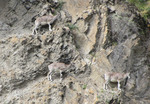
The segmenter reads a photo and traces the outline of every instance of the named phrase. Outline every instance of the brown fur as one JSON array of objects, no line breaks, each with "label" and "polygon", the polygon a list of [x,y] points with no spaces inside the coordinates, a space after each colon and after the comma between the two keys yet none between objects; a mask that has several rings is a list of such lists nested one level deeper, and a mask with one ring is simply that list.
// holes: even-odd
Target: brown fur
[{"label": "brown fur", "polygon": [[48,24],[49,26],[49,31],[52,31],[51,26],[52,23],[57,19],[59,15],[54,16],[52,15],[46,15],[48,16],[44,16],[38,17],[35,21],[35,26],[33,30],[33,33],[32,33],[34,36],[34,31],[35,31],[37,35],[37,30],[40,25],[44,25]]},{"label": "brown fur", "polygon": [[122,90],[120,88],[120,82],[121,82],[127,78],[127,77],[130,78],[129,73],[122,73],[112,72],[109,72],[105,73],[104,77],[105,81],[104,88],[107,89],[108,83],[111,82],[118,82],[118,90]]},{"label": "brown fur", "polygon": [[59,72],[60,74],[60,78],[62,81],[62,72],[66,71],[70,66],[70,65],[63,63],[56,62],[51,64],[48,66],[49,71],[48,76],[48,80],[51,80],[52,82],[52,74],[56,72]]}]

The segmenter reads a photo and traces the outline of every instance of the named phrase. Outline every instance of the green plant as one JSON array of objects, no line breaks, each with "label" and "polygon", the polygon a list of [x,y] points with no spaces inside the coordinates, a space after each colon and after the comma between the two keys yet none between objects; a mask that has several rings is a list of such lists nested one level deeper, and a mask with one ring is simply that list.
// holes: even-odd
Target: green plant
[{"label": "green plant", "polygon": [[87,88],[87,85],[83,85],[82,88],[85,89]]},{"label": "green plant", "polygon": [[59,0],[58,4],[56,10],[57,8],[57,12],[58,11],[62,10],[63,6],[66,2],[65,2],[61,0]]},{"label": "green plant", "polygon": [[74,45],[76,46],[76,49],[80,49],[80,45],[78,44]]},{"label": "green plant", "polygon": [[141,15],[146,19],[150,19],[150,7],[146,7],[148,8],[145,8],[145,10],[141,12]]},{"label": "green plant", "polygon": [[150,18],[150,0],[126,0],[130,3],[133,4],[139,9],[140,13],[144,18],[144,19],[149,20]]},{"label": "green plant", "polygon": [[103,91],[105,90],[101,89],[101,93],[105,92]]},{"label": "green plant", "polygon": [[96,57],[95,54],[95,52],[91,52],[90,54],[92,57]]},{"label": "green plant", "polygon": [[144,31],[140,31],[140,35],[145,35]]},{"label": "green plant", "polygon": [[99,95],[96,97],[99,99],[102,97]]},{"label": "green plant", "polygon": [[114,46],[117,46],[118,43],[116,42],[112,42],[113,47]]},{"label": "green plant", "polygon": [[71,23],[70,23],[66,25],[70,30],[77,30],[79,28],[77,26]]}]

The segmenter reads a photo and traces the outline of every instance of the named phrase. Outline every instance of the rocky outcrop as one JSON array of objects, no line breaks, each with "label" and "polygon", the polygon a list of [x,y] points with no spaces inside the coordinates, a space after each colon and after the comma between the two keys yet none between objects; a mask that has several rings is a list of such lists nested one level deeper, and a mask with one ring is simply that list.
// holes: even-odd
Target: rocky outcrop
[{"label": "rocky outcrop", "polygon": [[[50,0],[25,0],[18,2],[15,0],[11,0],[4,4],[6,9],[0,11],[2,14],[0,18],[2,18],[0,29],[1,33],[0,48],[0,103],[9,104],[18,104],[22,103],[27,104],[69,104],[140,104],[150,104],[150,84],[149,80],[150,76],[149,63],[149,36],[150,30],[146,27],[147,25],[135,8],[124,1],[118,0],[63,0],[63,2],[58,1],[58,4],[52,4]],[[50,6],[47,12],[56,13],[55,8],[60,12],[61,16],[52,26],[53,31],[49,32],[47,26],[42,26],[38,31],[38,35],[32,36],[31,34],[35,18],[40,15],[40,9],[46,2],[50,2]],[[117,83],[111,83],[109,90],[103,90],[104,78],[104,73],[107,71],[122,72],[130,72],[131,78],[125,81],[125,85],[122,84],[122,91],[117,91]],[[52,82],[48,81],[47,76],[49,64],[56,61],[71,64],[68,72],[63,72],[64,78],[62,82],[59,81],[59,74],[54,74],[53,77],[54,81]],[[11,4],[17,4],[13,7],[13,11],[10,11]],[[9,18],[5,18],[3,17],[9,14]],[[15,10],[16,14],[12,14]]]}]

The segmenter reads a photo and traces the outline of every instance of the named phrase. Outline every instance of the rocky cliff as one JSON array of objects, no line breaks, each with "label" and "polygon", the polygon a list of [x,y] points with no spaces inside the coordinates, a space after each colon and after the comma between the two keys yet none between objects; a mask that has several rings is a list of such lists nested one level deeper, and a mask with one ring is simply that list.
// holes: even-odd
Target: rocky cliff
[{"label": "rocky cliff", "polygon": [[[0,14],[1,12],[0,21],[0,74],[0,104],[149,104],[150,102],[150,58],[150,43],[149,41],[150,31],[145,20],[140,15],[137,9],[133,6],[122,0],[66,0],[55,2],[51,0],[0,0]],[[121,86],[121,91],[117,91],[117,83],[111,83],[108,91],[103,89],[104,83],[104,73],[109,71],[124,73],[130,72],[130,77],[132,78],[125,80],[126,84]],[[37,35],[32,35],[32,30],[34,27],[34,22],[36,18],[42,15],[47,15],[50,13],[55,14],[60,13],[60,16],[52,25],[53,32],[48,31],[48,27],[47,25],[39,27]],[[64,79],[60,82],[59,78],[59,74],[55,73],[52,77],[54,81],[52,82],[47,79],[48,65],[56,61],[72,65],[68,68],[68,72],[64,72],[63,75]],[[48,5],[45,12],[45,5]]]}]

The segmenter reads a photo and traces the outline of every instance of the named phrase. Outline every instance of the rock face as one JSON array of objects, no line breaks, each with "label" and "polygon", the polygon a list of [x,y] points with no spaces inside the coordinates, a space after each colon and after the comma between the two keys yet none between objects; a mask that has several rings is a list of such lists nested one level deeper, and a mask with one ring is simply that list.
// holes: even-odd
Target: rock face
[{"label": "rock face", "polygon": [[[74,104],[150,104],[150,72],[149,68],[150,44],[149,40],[150,32],[145,21],[141,17],[137,10],[132,6],[125,2],[120,0],[65,0],[55,3],[51,0],[6,0],[6,2],[0,0],[0,4],[4,4],[4,9],[0,8],[1,17],[0,15],[0,29],[0,84],[0,103],[3,104]],[[53,32],[48,32],[48,26],[43,26],[38,29],[38,35],[31,35],[34,24],[34,19],[40,16],[44,5],[48,3],[48,1],[50,6],[43,12],[47,14],[51,12],[55,15],[56,10],[60,12],[61,16],[52,26]],[[117,91],[117,83],[110,83],[109,90],[103,90],[104,80],[104,73],[108,71],[121,72],[130,72],[131,78],[124,81],[127,84],[121,86],[122,91]],[[68,72],[63,73],[64,78],[62,82],[59,81],[59,72],[53,75],[54,82],[48,81],[47,77],[48,69],[48,65],[56,61],[65,63],[71,65]]]}]

